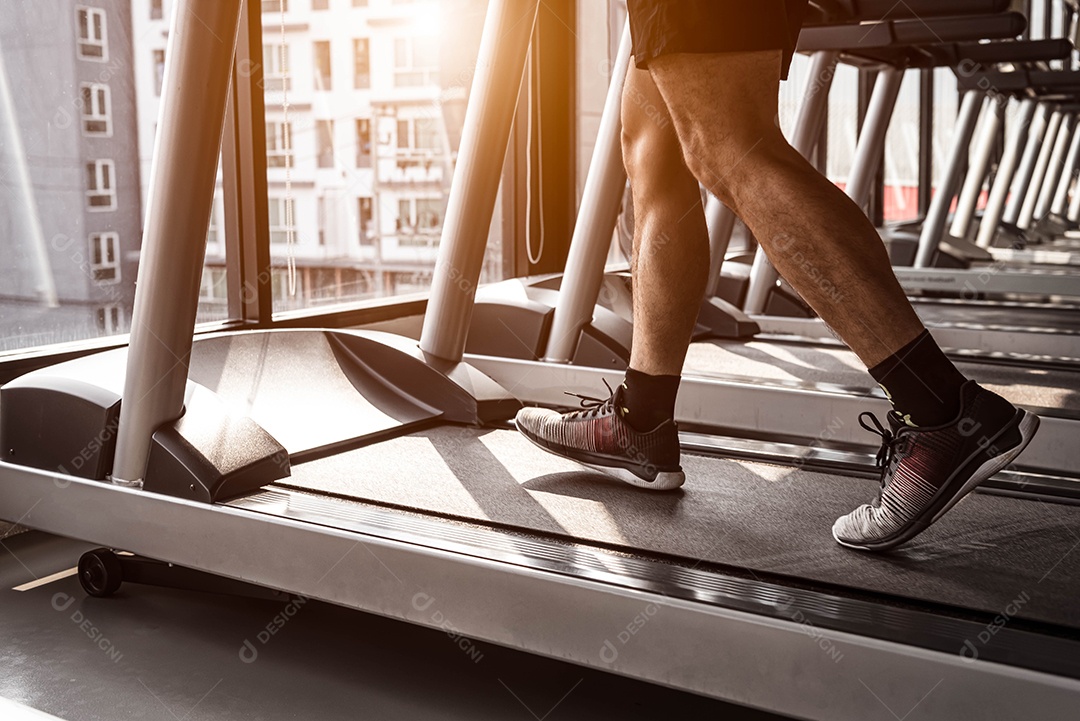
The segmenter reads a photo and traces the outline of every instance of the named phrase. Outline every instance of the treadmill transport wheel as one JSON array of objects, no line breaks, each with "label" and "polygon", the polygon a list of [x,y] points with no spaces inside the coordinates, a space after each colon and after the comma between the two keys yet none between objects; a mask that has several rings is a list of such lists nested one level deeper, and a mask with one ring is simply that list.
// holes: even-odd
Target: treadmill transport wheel
[{"label": "treadmill transport wheel", "polygon": [[99,548],[82,554],[78,564],[78,577],[81,585],[86,593],[95,597],[105,597],[110,596],[118,590],[123,580],[123,574],[120,561],[114,552],[105,548]]}]

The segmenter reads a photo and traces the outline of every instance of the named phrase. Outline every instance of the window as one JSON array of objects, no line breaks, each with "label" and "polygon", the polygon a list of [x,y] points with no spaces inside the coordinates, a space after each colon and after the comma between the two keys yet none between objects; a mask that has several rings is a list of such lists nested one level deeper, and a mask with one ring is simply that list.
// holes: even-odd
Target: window
[{"label": "window", "polygon": [[203,272],[200,285],[200,301],[205,302],[210,301],[227,302],[228,298],[227,291],[227,273],[225,268],[213,267],[206,267]]},{"label": "window", "polygon": [[418,230],[423,231],[429,231],[437,229],[441,226],[444,203],[442,199],[430,198],[421,198],[416,200],[416,225]]},{"label": "window", "polygon": [[150,19],[161,19],[163,16],[163,0],[151,0],[150,15]]},{"label": "window", "polygon": [[163,85],[165,62],[165,51],[162,49],[155,49],[153,52],[153,60],[155,75],[155,94],[160,96]]},{"label": "window", "polygon": [[119,247],[119,235],[113,232],[90,233],[89,240],[89,252],[91,276],[94,281],[101,284],[111,284],[120,282]]},{"label": "window", "polygon": [[111,109],[109,87],[105,84],[85,83],[81,85],[82,95],[82,106],[83,132],[88,135],[111,135]]},{"label": "window", "polygon": [[316,41],[313,46],[314,52],[314,57],[315,75],[314,79],[316,91],[330,91],[332,87],[330,41]]},{"label": "window", "polygon": [[356,164],[357,168],[362,168],[371,167],[372,159],[371,120],[368,118],[360,118],[356,120],[356,147],[357,157]]},{"label": "window", "polygon": [[333,130],[333,120],[316,120],[317,149],[317,159],[318,167],[323,168],[334,168]]},{"label": "window", "polygon": [[352,7],[368,7],[368,0],[352,0]]},{"label": "window", "polygon": [[78,34],[78,57],[84,59],[104,61],[108,60],[106,16],[104,9],[98,8],[76,7]]},{"label": "window", "polygon": [[288,11],[288,0],[262,0],[262,12],[266,13]]},{"label": "window", "polygon": [[289,46],[280,44],[268,44],[263,46],[263,51],[265,68],[264,81],[266,91],[275,92],[292,89],[288,75],[289,69]]},{"label": "window", "polygon": [[329,0],[312,0],[312,10],[327,10],[329,7]]},{"label": "window", "polygon": [[358,38],[353,40],[354,60],[354,87],[360,89],[369,88],[371,81],[369,50],[369,40],[366,38]]},{"label": "window", "polygon": [[400,149],[407,149],[411,147],[410,126],[409,121],[400,119],[396,121],[397,131],[397,147]]},{"label": "window", "polygon": [[267,137],[267,166],[273,168],[283,168],[291,165],[292,155],[292,139],[291,124],[282,122],[268,121],[266,125]]},{"label": "window", "polygon": [[438,150],[441,146],[439,121],[432,117],[419,118],[414,121],[414,147],[418,149],[429,150]]},{"label": "window", "polygon": [[360,240],[361,244],[367,244],[371,243],[376,239],[377,235],[375,231],[373,220],[373,199],[370,197],[358,197],[359,220]]},{"label": "window", "polygon": [[86,193],[88,209],[100,211],[116,209],[115,170],[114,162],[110,160],[96,160],[86,164],[87,180],[87,188]]},{"label": "window", "polygon": [[96,313],[96,317],[98,329],[102,334],[111,335],[121,332],[121,310],[116,304],[97,308]]},{"label": "window", "polygon": [[394,42],[394,71],[395,85],[400,87],[436,84],[438,80],[438,44],[433,38],[407,38],[396,38]]},{"label": "window", "polygon": [[295,233],[294,199],[276,198],[269,198],[269,214],[270,236],[271,243],[282,244],[287,243],[290,231]]}]

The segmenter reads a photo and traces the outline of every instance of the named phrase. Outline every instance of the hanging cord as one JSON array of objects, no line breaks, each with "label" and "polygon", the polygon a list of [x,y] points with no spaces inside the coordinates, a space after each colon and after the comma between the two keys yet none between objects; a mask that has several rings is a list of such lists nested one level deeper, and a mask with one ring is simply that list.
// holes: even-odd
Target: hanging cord
[{"label": "hanging cord", "polygon": [[[537,68],[540,52],[536,43],[532,43],[528,52],[529,81],[527,85],[527,147],[526,164],[527,186],[526,221],[526,247],[528,260],[531,265],[538,265],[544,253],[545,232],[544,224],[542,128],[542,117],[540,75]],[[539,244],[534,256],[533,248],[532,221],[532,169],[534,113],[533,104],[533,86],[534,78],[536,85],[536,113],[537,137],[539,200]]]},{"label": "hanging cord", "polygon": [[289,77],[286,59],[285,0],[279,0],[280,14],[280,28],[279,65],[281,69],[283,97],[282,104],[284,129],[282,138],[285,151],[285,213],[287,260],[287,292],[290,297],[296,297],[295,229],[292,190],[292,160],[290,106],[288,95]]}]

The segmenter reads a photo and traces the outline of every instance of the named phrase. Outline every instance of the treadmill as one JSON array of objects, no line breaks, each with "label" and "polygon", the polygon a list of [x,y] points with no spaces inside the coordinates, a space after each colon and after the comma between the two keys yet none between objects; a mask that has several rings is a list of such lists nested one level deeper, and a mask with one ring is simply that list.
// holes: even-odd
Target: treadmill
[{"label": "treadmill", "polygon": [[176,5],[133,333],[130,346],[30,372],[0,390],[0,513],[23,525],[140,554],[140,558],[93,554],[80,575],[89,590],[106,591],[130,568],[183,568],[295,593],[520,649],[799,718],[828,719],[1000,717],[1074,718],[1080,694],[1080,617],[1076,605],[1080,510],[1070,504],[987,496],[972,497],[913,543],[889,555],[865,555],[840,548],[828,536],[832,518],[871,496],[875,480],[820,472],[815,461],[785,465],[739,461],[695,449],[684,460],[692,482],[675,494],[643,494],[533,448],[503,420],[549,378],[531,378],[503,360],[511,381],[493,377],[500,359],[462,358],[471,302],[503,159],[492,147],[505,147],[539,0],[494,0],[490,3],[434,285],[420,343],[386,333],[326,329],[238,331],[191,338],[202,243],[167,242],[178,237],[200,239],[209,211],[234,44],[241,2],[186,0]]}]

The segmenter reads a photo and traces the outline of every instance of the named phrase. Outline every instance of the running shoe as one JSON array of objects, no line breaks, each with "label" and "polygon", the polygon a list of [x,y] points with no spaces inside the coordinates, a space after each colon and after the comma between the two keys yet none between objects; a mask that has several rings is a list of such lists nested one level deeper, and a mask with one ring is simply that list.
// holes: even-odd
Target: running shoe
[{"label": "running shoe", "polygon": [[680,451],[677,429],[674,420],[667,420],[648,432],[638,432],[624,420],[625,408],[621,407],[622,389],[621,385],[605,399],[569,394],[580,398],[582,409],[561,414],[553,410],[532,407],[521,409],[516,416],[517,429],[528,439],[542,449],[573,460],[635,486],[655,490],[671,490],[684,484],[684,474],[679,463]]},{"label": "running shoe", "polygon": [[872,413],[861,413],[859,421],[864,428],[881,436],[882,444],[877,455],[877,464],[881,471],[881,489],[875,503],[863,505],[836,521],[832,530],[834,538],[841,545],[862,550],[879,551],[893,548],[911,539],[935,522],[977,486],[1011,463],[1028,444],[1039,426],[1039,417],[1015,407],[1003,398],[969,381],[961,387],[961,410],[953,421],[937,427],[914,427],[906,424],[900,414],[890,410],[886,429]]}]

